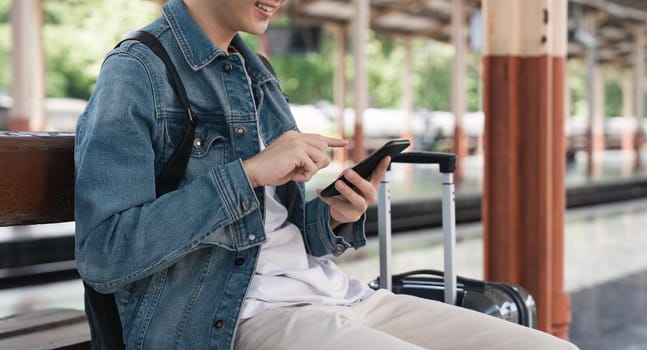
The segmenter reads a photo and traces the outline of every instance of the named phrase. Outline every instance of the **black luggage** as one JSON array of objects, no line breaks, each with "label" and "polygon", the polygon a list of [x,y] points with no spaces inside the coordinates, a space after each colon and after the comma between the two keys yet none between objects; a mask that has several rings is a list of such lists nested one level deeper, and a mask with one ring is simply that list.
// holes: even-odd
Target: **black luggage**
[{"label": "black luggage", "polygon": [[381,183],[378,200],[378,225],[380,253],[380,277],[368,284],[374,289],[383,288],[391,290],[395,293],[408,294],[449,303],[477,311],[536,329],[536,306],[533,297],[521,286],[509,283],[483,281],[456,276],[454,258],[456,235],[453,173],[456,165],[456,158],[454,154],[434,152],[406,152],[393,157],[392,163],[409,163],[438,164],[442,175],[442,202],[444,261],[444,272],[433,270],[416,270],[392,276],[390,269],[391,244],[390,203],[389,185],[390,179],[390,171],[388,171]]}]

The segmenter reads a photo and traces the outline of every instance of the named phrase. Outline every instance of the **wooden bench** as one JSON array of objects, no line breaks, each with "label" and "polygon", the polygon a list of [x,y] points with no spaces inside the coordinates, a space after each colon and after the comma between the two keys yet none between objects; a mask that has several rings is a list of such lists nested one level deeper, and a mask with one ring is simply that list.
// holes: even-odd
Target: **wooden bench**
[{"label": "wooden bench", "polygon": [[[74,165],[73,161],[74,135],[70,133],[37,133],[0,131],[0,226],[10,226],[66,222],[74,220],[74,206],[73,202],[74,184]],[[36,310],[8,317],[0,318],[0,349],[90,349],[90,333],[88,324],[83,310],[53,309]],[[67,237],[65,253],[55,259],[28,270],[27,277],[34,280],[53,273],[67,273],[68,279],[74,269],[73,260],[73,237]],[[5,278],[1,287],[8,288],[10,279]]]}]

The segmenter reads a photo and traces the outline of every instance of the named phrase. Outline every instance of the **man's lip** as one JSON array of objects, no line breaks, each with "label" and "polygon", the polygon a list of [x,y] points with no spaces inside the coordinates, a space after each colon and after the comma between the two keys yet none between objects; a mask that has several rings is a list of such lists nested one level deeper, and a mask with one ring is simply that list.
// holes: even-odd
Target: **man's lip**
[{"label": "man's lip", "polygon": [[269,18],[275,14],[278,10],[280,7],[280,5],[273,5],[269,3],[266,1],[255,1],[255,6],[259,12],[260,15],[265,18]]},{"label": "man's lip", "polygon": [[256,1],[256,3],[260,4],[266,7],[271,8],[271,11],[274,12],[279,9],[279,8],[283,2],[281,1],[274,3],[266,1]]},{"label": "man's lip", "polygon": [[265,3],[258,1],[255,3],[255,7],[265,12],[270,12],[271,14],[274,10],[274,7]]}]

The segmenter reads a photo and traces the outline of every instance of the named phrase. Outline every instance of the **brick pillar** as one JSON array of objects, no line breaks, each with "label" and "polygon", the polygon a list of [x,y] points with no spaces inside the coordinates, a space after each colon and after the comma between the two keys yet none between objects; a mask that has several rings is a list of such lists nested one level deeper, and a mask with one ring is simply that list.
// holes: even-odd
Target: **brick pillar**
[{"label": "brick pillar", "polygon": [[483,0],[483,8],[486,34],[483,63],[484,67],[485,157],[483,207],[485,273],[486,279],[519,283],[531,292],[538,305],[538,325],[541,330],[566,338],[570,319],[569,297],[564,291],[563,274],[563,244],[565,199],[564,96],[565,80],[567,0]]}]

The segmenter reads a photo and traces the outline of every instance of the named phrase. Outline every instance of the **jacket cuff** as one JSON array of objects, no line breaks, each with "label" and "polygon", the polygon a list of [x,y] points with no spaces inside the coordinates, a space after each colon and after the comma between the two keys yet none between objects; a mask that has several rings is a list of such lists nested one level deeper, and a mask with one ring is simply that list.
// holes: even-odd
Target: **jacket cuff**
[{"label": "jacket cuff", "polygon": [[335,233],[330,225],[330,213],[329,206],[319,199],[314,199],[310,204],[308,209],[315,215],[316,219],[311,221],[305,229],[309,232],[319,232],[319,242],[320,246],[313,244],[310,245],[311,253],[315,256],[320,256],[328,254],[332,254],[338,256],[345,252],[350,247],[358,248],[366,244],[366,240],[364,232],[365,224],[365,214],[357,222],[340,225],[337,230],[340,233]]},{"label": "jacket cuff", "polygon": [[245,232],[247,235],[237,235],[235,245],[237,248],[242,249],[253,246],[265,241],[265,236],[263,232],[254,232],[264,226],[260,209],[260,203],[253,189],[250,184],[243,167],[242,161],[238,160],[215,168],[212,172],[213,181],[217,191],[220,195],[225,206],[226,211],[233,225],[239,225],[235,231],[240,232]]}]

